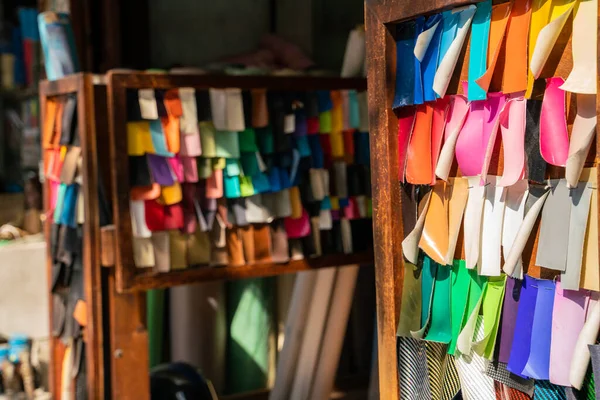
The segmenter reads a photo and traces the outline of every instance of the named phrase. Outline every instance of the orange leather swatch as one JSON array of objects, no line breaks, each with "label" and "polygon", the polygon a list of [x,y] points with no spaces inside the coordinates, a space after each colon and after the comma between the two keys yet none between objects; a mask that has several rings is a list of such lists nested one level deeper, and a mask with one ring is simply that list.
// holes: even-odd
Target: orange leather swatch
[{"label": "orange leather swatch", "polygon": [[258,262],[271,262],[271,233],[269,224],[258,224],[254,226],[254,239],[255,261]]},{"label": "orange leather swatch", "polygon": [[299,188],[295,186],[289,189],[292,212],[292,214],[290,217],[293,219],[297,219],[302,217],[302,206]]},{"label": "orange leather swatch", "polygon": [[252,126],[255,128],[262,128],[266,127],[269,123],[269,118],[267,102],[267,96],[266,89],[252,89],[251,93],[252,97]]},{"label": "orange leather swatch", "polygon": [[406,173],[406,179],[408,183],[417,184],[431,184],[433,172],[432,169],[431,146],[431,134],[433,114],[433,108],[428,104],[424,104],[417,107],[413,132],[409,144],[407,152]]},{"label": "orange leather swatch", "polygon": [[343,101],[342,96],[340,91],[334,91],[336,90],[330,92],[331,99],[333,106],[331,113],[331,132],[341,132],[343,129],[343,118],[344,120],[343,111]]},{"label": "orange leather swatch", "polygon": [[183,116],[183,111],[181,101],[179,97],[179,89],[171,89],[166,92],[164,98],[164,104],[167,111],[168,115],[178,118]]},{"label": "orange leather swatch", "polygon": [[230,265],[235,266],[241,266],[245,264],[244,253],[242,242],[242,237],[238,228],[236,226],[235,228],[227,229],[227,234],[226,238],[227,244],[227,252],[229,259]]},{"label": "orange leather swatch", "polygon": [[74,320],[75,319],[78,323],[78,324],[84,327],[87,326],[87,312],[86,303],[83,299],[79,299],[76,303],[73,313]]},{"label": "orange leather swatch", "polygon": [[254,228],[252,224],[239,228],[241,233],[243,248],[244,255],[246,263],[250,264],[255,262],[255,257],[254,234]]},{"label": "orange leather swatch", "polygon": [[154,200],[160,197],[161,193],[161,188],[159,184],[154,183],[154,184],[147,186],[140,186],[131,188],[130,196],[132,200]]},{"label": "orange leather swatch", "polygon": [[446,265],[446,256],[448,252],[449,240],[448,213],[448,184],[444,181],[437,181],[433,189],[430,202],[425,219],[424,229],[418,246],[431,258],[438,263],[442,265]]},{"label": "orange leather swatch", "polygon": [[57,102],[53,100],[47,100],[42,133],[43,135],[43,140],[44,148],[47,149],[52,147],[51,145],[53,142],[55,122],[57,113]]},{"label": "orange leather swatch", "polygon": [[166,140],[167,146],[168,151],[174,153],[179,153],[180,149],[180,119],[170,114],[169,116],[161,118],[161,121]]},{"label": "orange leather swatch", "polygon": [[481,88],[487,92],[489,89],[504,39],[512,7],[513,2],[508,2],[506,3],[498,4],[493,6],[492,9],[487,60],[487,70],[476,82]]},{"label": "orange leather swatch", "polygon": [[506,41],[505,62],[502,86],[502,91],[506,94],[524,91],[527,89],[528,63],[528,36],[530,24],[531,10],[531,0],[514,0],[513,5],[508,24],[506,35]]},{"label": "orange leather swatch", "polygon": [[64,102],[60,100],[57,104],[56,115],[55,113],[54,130],[50,145],[53,147],[58,147],[62,131],[62,123],[64,107]]}]

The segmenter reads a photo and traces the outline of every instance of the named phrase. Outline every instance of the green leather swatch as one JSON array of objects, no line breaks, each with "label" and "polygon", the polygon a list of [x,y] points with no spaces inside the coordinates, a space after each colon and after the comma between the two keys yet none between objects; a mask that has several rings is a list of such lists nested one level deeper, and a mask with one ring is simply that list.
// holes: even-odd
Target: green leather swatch
[{"label": "green leather swatch", "polygon": [[473,343],[473,348],[476,353],[488,359],[492,358],[495,347],[504,295],[506,280],[506,274],[499,277],[491,277],[489,278],[483,294],[482,309],[484,329],[484,335],[483,339],[477,342]]},{"label": "green leather swatch", "polygon": [[471,284],[471,280],[468,268],[467,270],[465,260],[454,260],[452,268],[452,285],[451,314],[452,338],[448,347],[448,354],[455,354],[456,342],[462,326],[461,325],[464,317]]},{"label": "green leather swatch", "polygon": [[433,297],[435,286],[435,278],[437,274],[438,264],[434,262],[426,255],[424,254],[422,264],[422,277],[421,281],[422,291],[421,328],[417,331],[411,331],[412,338],[423,339],[424,335],[428,328],[430,323],[433,301]]},{"label": "green leather swatch", "polygon": [[421,307],[421,274],[423,270],[410,263],[404,262],[404,275],[402,291],[401,306],[398,328],[397,332],[397,336],[407,337],[411,337],[411,331],[416,331],[420,329]]},{"label": "green leather swatch", "polygon": [[319,119],[320,133],[331,133],[332,129],[332,118],[331,111],[324,111],[326,112],[321,112],[319,115]]},{"label": "green leather swatch", "polygon": [[448,344],[452,337],[451,317],[451,294],[452,282],[451,277],[452,267],[438,264],[437,268],[431,315],[430,320],[431,320],[429,330],[424,340]]},{"label": "green leather swatch", "polygon": [[258,146],[257,148],[255,133],[254,129],[250,127],[246,127],[245,131],[238,132],[239,148],[241,152],[254,152],[258,151]]},{"label": "green leather swatch", "polygon": [[207,179],[211,176],[213,171],[212,166],[212,162],[210,158],[206,158],[200,157],[201,158],[197,158],[197,162],[198,176],[199,179]]},{"label": "green leather swatch", "polygon": [[247,197],[251,196],[255,194],[255,192],[252,179],[250,176],[240,176],[239,179],[240,191],[241,197]]}]

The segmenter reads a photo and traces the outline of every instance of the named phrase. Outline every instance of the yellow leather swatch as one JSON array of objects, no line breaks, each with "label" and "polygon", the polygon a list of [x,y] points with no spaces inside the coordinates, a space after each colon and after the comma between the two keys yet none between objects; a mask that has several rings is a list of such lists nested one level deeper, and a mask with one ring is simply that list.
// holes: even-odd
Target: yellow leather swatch
[{"label": "yellow leather swatch", "polygon": [[343,113],[343,101],[342,96],[340,91],[335,90],[330,92],[331,99],[333,104],[333,107],[331,111],[331,132],[343,132],[343,122],[344,118]]},{"label": "yellow leather swatch", "polygon": [[295,219],[301,218],[302,216],[302,206],[299,188],[295,186],[289,189],[291,205],[292,210],[292,214],[290,218]]},{"label": "yellow leather swatch", "polygon": [[53,142],[55,122],[57,114],[57,102],[49,99],[46,103],[46,108],[44,116],[43,129],[42,131],[44,147],[46,149],[51,148]]},{"label": "yellow leather swatch", "polygon": [[161,187],[161,195],[160,200],[162,204],[166,205],[170,205],[175,204],[181,202],[182,198],[182,191],[179,182],[175,182],[172,186],[165,186]]},{"label": "yellow leather swatch", "polygon": [[187,235],[180,232],[180,230],[170,230],[169,235],[170,267],[171,270],[184,269],[187,267],[186,251],[187,249]]},{"label": "yellow leather swatch", "polygon": [[527,87],[527,65],[528,55],[527,51],[529,30],[531,13],[531,0],[514,0],[506,35],[505,69],[503,75],[502,90],[505,94],[525,91]]},{"label": "yellow leather swatch", "polygon": [[[529,43],[528,47],[529,57],[529,62],[531,62],[536,42],[540,32],[546,25],[550,17],[551,6],[552,0],[533,0],[531,21],[530,26]],[[535,79],[530,69],[528,67],[528,82],[526,94],[525,98],[531,98]]]},{"label": "yellow leather swatch", "polygon": [[342,131],[333,130],[330,135],[330,139],[332,155],[333,157],[340,158],[344,156],[344,139]]},{"label": "yellow leather swatch", "polygon": [[128,122],[127,125],[128,149],[128,155],[133,156],[141,156],[147,153],[156,153],[152,142],[149,121],[138,121],[136,122]]},{"label": "yellow leather swatch", "polygon": [[449,239],[448,212],[448,194],[447,190],[449,187],[445,181],[437,181],[433,189],[430,202],[425,219],[425,223],[419,246],[428,256],[441,265],[445,265],[448,251]]}]

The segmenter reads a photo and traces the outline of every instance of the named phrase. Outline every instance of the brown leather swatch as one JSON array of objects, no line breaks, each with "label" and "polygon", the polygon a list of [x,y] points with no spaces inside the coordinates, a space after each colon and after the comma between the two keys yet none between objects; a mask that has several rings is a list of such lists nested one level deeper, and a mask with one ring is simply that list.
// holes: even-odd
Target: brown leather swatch
[{"label": "brown leather swatch", "polygon": [[251,264],[255,262],[255,256],[254,233],[254,225],[250,224],[239,228],[241,233],[244,255],[247,264]]},{"label": "brown leather swatch", "polygon": [[227,252],[229,260],[229,264],[233,266],[241,266],[245,264],[244,253],[241,234],[240,229],[236,227],[232,227],[227,229]]},{"label": "brown leather swatch", "polygon": [[270,227],[271,229],[272,251],[272,261],[276,263],[284,263],[289,261],[289,248],[287,235],[284,224],[282,219],[278,219],[271,223]]},{"label": "brown leather swatch", "polygon": [[197,229],[195,233],[188,236],[187,243],[187,262],[189,266],[205,265],[209,264],[211,259],[211,247],[208,233]]},{"label": "brown leather swatch", "polygon": [[267,96],[266,89],[254,89],[251,91],[252,97],[252,126],[255,128],[261,128],[266,127],[269,123],[269,119],[267,103]]},{"label": "brown leather swatch", "polygon": [[271,241],[270,228],[268,224],[254,224],[254,239],[255,261],[258,262],[267,262],[271,261]]},{"label": "brown leather swatch", "polygon": [[184,234],[179,230],[169,230],[169,239],[170,243],[169,247],[170,253],[171,270],[183,269],[187,268],[187,259],[186,255],[187,251],[187,236],[189,235]]}]

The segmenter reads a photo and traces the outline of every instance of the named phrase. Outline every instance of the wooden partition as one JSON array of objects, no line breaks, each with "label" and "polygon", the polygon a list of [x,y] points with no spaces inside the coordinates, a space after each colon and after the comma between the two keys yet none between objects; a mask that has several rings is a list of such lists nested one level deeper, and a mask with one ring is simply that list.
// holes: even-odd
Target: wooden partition
[{"label": "wooden partition", "polygon": [[[396,23],[422,16],[427,16],[457,7],[474,4],[479,1],[447,0],[365,0],[365,13],[367,42],[368,83],[370,119],[373,199],[375,264],[376,271],[379,368],[379,379],[381,398],[388,400],[398,399],[403,387],[398,378],[398,368],[396,331],[398,326],[403,282],[404,260],[402,249],[402,242],[406,233],[403,226],[401,192],[403,184],[398,179],[398,116],[392,108],[395,90],[396,72],[396,56],[395,29]],[[559,76],[566,79],[572,68],[571,31],[565,28],[558,39],[540,79],[536,80],[532,98],[536,99],[545,86],[545,78]],[[462,93],[461,82],[468,80],[469,32],[448,89],[447,95]],[[528,266],[537,248],[538,237],[533,234],[523,254],[524,265]],[[585,166],[598,168],[600,147],[594,142]],[[565,169],[549,165],[546,174],[546,178],[565,178]],[[490,167],[490,173],[499,175],[503,168],[503,159],[502,151]],[[567,94],[567,104],[574,105],[576,95]],[[575,113],[568,112],[569,132],[572,126]],[[462,249],[462,239],[458,240],[457,249]],[[457,258],[462,258],[461,253],[457,250]],[[600,113],[600,102],[596,102]],[[507,2],[500,0],[493,4]],[[592,36],[598,32],[589,32]],[[498,64],[504,63],[500,58]]]}]

